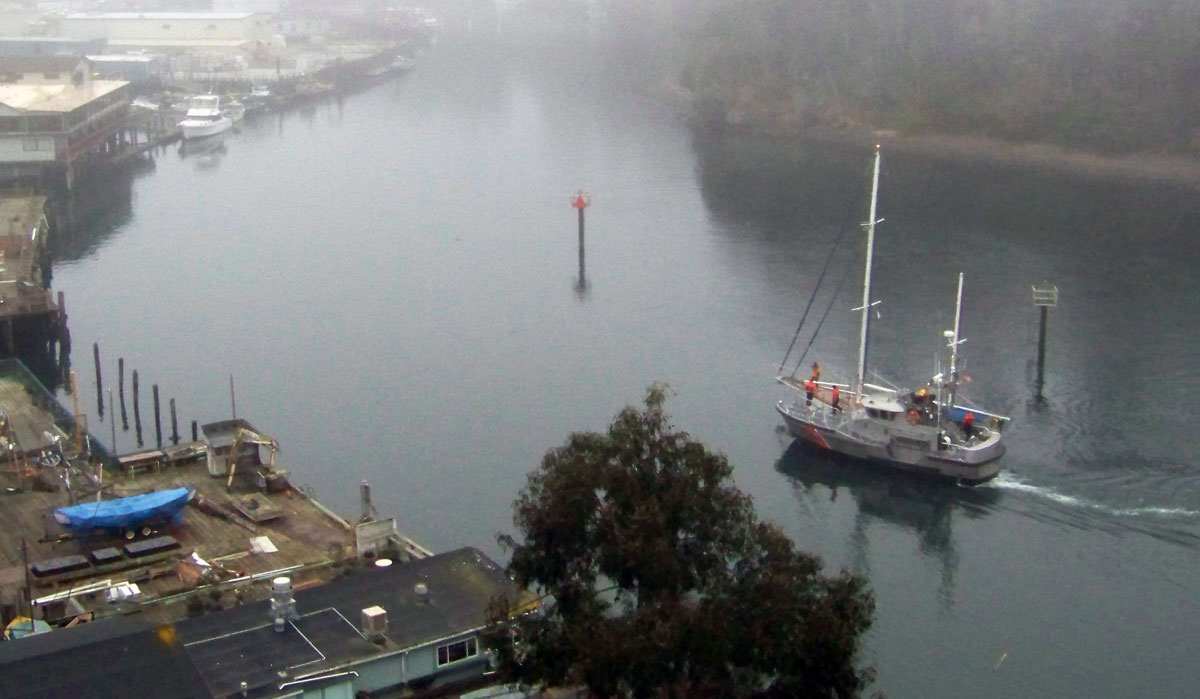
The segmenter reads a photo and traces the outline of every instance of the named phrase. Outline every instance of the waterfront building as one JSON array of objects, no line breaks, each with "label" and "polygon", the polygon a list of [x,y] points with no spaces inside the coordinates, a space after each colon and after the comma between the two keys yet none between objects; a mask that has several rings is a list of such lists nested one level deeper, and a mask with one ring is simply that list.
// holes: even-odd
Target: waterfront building
[{"label": "waterfront building", "polygon": [[270,41],[272,32],[269,14],[254,12],[91,12],[68,14],[61,19],[61,34],[66,37],[89,39],[101,38],[107,40],[109,47],[126,50],[139,49],[181,51],[201,49],[234,52],[245,52]]},{"label": "waterfront building", "polygon": [[93,79],[91,62],[77,56],[0,57],[0,179],[44,178],[50,175],[64,174],[69,186],[77,162],[91,152],[116,148],[132,94],[130,83],[126,81]]},{"label": "waterfront building", "polygon": [[168,58],[162,54],[131,53],[105,54],[90,54],[86,57],[92,62],[94,73],[99,78],[109,80],[125,80],[140,86],[159,87],[169,79],[170,67]]},{"label": "waterfront building", "polygon": [[[362,518],[351,524],[287,481],[287,471],[275,464],[276,442],[239,418],[205,425],[205,440],[170,445],[116,457],[106,452],[85,432],[86,416],[66,412],[17,360],[4,360],[0,372],[0,480],[8,493],[0,503],[0,612],[7,642],[0,642],[0,697],[21,697],[337,697],[438,694],[470,689],[490,682],[493,659],[481,643],[491,601],[502,596],[515,603],[518,614],[537,610],[536,598],[518,589],[495,562],[472,547],[436,555],[396,532],[395,520],[376,517],[367,485],[361,484]],[[132,505],[169,493],[188,494],[169,509],[142,510]],[[258,449],[270,449],[270,459],[262,461]]]},{"label": "waterfront building", "polygon": [[[487,625],[487,607],[492,598],[517,591],[498,565],[474,548],[464,548],[412,562],[360,568],[324,585],[300,590],[285,576],[271,581],[272,599],[169,624],[152,624],[136,617],[114,618],[0,644],[0,695],[11,698],[52,696],[95,697],[126,696],[181,697],[267,697],[444,696],[489,684],[493,660],[479,638]],[[536,602],[527,597],[526,608],[533,611]]]}]

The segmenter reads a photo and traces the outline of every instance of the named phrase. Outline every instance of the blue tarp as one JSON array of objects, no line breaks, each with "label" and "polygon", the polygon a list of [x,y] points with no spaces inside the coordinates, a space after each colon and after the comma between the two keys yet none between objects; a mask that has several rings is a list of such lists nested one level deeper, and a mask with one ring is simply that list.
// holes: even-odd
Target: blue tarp
[{"label": "blue tarp", "polygon": [[164,517],[178,523],[182,516],[182,509],[194,492],[188,488],[178,488],[99,502],[87,503],[70,507],[56,509],[54,518],[61,523],[75,529],[110,528],[120,528],[132,526],[153,518]]}]

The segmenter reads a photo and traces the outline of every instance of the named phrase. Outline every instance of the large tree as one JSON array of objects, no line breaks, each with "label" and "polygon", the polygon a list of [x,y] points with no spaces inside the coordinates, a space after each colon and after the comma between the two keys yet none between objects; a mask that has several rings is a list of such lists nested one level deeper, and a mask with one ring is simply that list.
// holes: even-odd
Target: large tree
[{"label": "large tree", "polygon": [[[777,527],[757,520],[750,498],[728,483],[732,469],[726,458],[673,427],[664,412],[665,386],[650,387],[643,407],[626,407],[605,433],[578,433],[547,453],[515,503],[514,522],[523,538],[499,537],[513,555],[507,569],[518,585],[542,597],[542,611],[498,624],[486,641],[497,654],[503,679],[529,686],[585,686],[599,696],[857,696],[873,678],[872,670],[854,666],[861,636],[871,623],[874,601],[862,579],[845,573],[827,578],[817,557],[798,551]],[[495,620],[510,619],[517,604],[497,599],[493,606]]]}]

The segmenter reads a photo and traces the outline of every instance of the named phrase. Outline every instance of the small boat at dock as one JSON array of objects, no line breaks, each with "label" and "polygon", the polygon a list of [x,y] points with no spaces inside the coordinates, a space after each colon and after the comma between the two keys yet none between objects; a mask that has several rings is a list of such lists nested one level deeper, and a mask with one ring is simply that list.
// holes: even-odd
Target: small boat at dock
[{"label": "small boat at dock", "polygon": [[227,102],[222,106],[221,113],[235,123],[242,120],[246,112],[246,106],[237,100],[232,100]]},{"label": "small boat at dock", "polygon": [[201,138],[218,134],[228,130],[232,127],[233,120],[222,112],[220,97],[216,95],[196,95],[190,99],[185,117],[178,125],[185,140]]}]

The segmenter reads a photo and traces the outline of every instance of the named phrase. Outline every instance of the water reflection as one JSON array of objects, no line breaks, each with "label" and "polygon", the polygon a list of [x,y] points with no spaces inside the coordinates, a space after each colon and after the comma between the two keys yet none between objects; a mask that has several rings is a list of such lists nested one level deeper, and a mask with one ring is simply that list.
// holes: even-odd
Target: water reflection
[{"label": "water reflection", "polygon": [[197,171],[212,170],[216,168],[227,151],[226,140],[231,131],[227,131],[215,135],[202,138],[183,141],[178,150],[179,157],[190,159]]},{"label": "water reflection", "polygon": [[995,510],[1002,496],[1002,490],[985,486],[969,488],[882,470],[877,467],[820,449],[804,441],[794,440],[776,462],[776,470],[788,477],[797,500],[806,507],[820,500],[835,501],[848,495],[856,506],[853,529],[850,534],[850,549],[855,569],[869,577],[871,554],[867,526],[876,521],[916,534],[921,553],[938,561],[941,567],[941,582],[938,593],[943,605],[952,606],[956,575],[960,560],[953,533],[955,514],[973,519],[980,518]]},{"label": "water reflection", "polygon": [[156,170],[155,156],[159,153],[151,152],[141,157],[135,158],[109,170],[89,177],[85,186],[79,186],[70,191],[56,192],[50,199],[50,214],[53,232],[48,244],[50,264],[54,264],[79,260],[87,257],[117,231],[127,224],[131,218],[134,181]]}]

